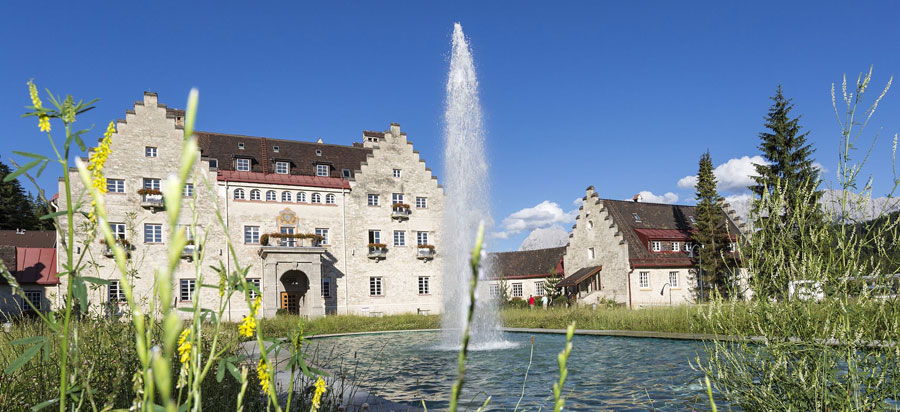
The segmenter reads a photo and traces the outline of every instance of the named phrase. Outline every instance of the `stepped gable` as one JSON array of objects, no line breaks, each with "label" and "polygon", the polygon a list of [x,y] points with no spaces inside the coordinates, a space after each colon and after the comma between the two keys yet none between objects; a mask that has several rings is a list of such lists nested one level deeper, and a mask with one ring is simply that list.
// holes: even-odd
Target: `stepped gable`
[{"label": "stepped gable", "polygon": [[[691,217],[696,218],[696,207],[692,206],[603,199],[604,205],[620,229],[628,245],[629,257],[632,264],[649,264],[654,263],[663,266],[669,265],[678,266],[692,264],[687,251],[677,252],[655,253],[650,251],[648,245],[649,239],[690,241],[694,225],[691,221]],[[731,219],[727,219],[728,229],[732,237],[741,232]],[[634,214],[639,215],[640,221],[634,219]]]},{"label": "stepped gable", "polygon": [[[342,179],[342,169],[349,169],[352,177],[371,153],[371,149],[355,145],[347,146],[291,140],[287,140],[208,132],[195,132],[203,156],[217,160],[219,171],[235,171],[234,158],[251,158],[251,173],[272,174],[276,160],[290,162],[289,176],[316,176],[316,164],[326,164],[330,166],[330,178]],[[239,143],[243,143],[243,149],[239,149]],[[273,150],[278,145],[278,151]],[[263,162],[267,163],[264,167]]]},{"label": "stepped gable", "polygon": [[562,274],[562,260],[566,246],[551,248],[509,252],[492,253],[488,254],[489,261],[492,266],[492,277],[496,279],[501,275],[508,279],[518,279],[538,277],[546,277],[555,268]]}]

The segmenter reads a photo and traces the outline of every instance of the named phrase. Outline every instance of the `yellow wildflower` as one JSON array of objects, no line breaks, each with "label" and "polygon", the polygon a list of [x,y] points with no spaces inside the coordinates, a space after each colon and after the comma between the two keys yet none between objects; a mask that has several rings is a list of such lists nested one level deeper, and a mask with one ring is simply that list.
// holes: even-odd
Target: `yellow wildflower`
[{"label": "yellow wildflower", "polygon": [[51,129],[50,123],[48,115],[42,113],[43,107],[36,86],[31,80],[27,82],[29,89],[30,98],[35,109],[38,113],[39,121],[39,127],[42,132],[49,132]]},{"label": "yellow wildflower", "polygon": [[255,317],[261,304],[261,297],[257,296],[250,308],[250,314],[244,318],[239,326],[239,332],[240,336],[248,337],[252,337],[256,327]]},{"label": "yellow wildflower", "polygon": [[270,386],[271,378],[268,368],[264,360],[260,359],[257,369],[258,377],[259,381],[264,393],[269,394],[270,390]]},{"label": "yellow wildflower", "polygon": [[321,399],[322,395],[326,392],[327,386],[326,388],[326,383],[320,375],[317,380],[315,384],[315,389],[314,396],[312,401],[312,405],[314,410],[318,409],[320,407]]},{"label": "yellow wildflower", "polygon": [[39,127],[42,132],[49,132],[51,129],[49,118],[47,115],[39,115]]},{"label": "yellow wildflower", "polygon": [[180,356],[180,362],[185,363],[190,360],[190,356],[192,347],[192,343],[187,339],[190,335],[190,329],[185,329],[181,334],[178,341],[178,347],[177,349]]},{"label": "yellow wildflower", "polygon": [[[107,193],[107,182],[102,170],[106,162],[111,151],[110,147],[112,134],[116,132],[114,122],[110,122],[102,140],[98,146],[90,154],[90,160],[88,165],[88,169],[92,175],[92,186],[101,194]],[[92,222],[96,222],[96,218],[93,213],[93,207],[97,203],[92,200],[92,209],[89,218]]]}]

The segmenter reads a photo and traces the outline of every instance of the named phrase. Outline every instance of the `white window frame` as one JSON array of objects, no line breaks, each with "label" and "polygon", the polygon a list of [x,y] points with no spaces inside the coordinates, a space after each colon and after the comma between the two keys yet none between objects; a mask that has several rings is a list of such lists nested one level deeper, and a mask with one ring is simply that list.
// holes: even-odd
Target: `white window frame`
[{"label": "white window frame", "polygon": [[655,252],[661,252],[662,250],[662,242],[660,241],[651,241],[652,251]]},{"label": "white window frame", "polygon": [[283,191],[281,195],[281,202],[292,202],[292,192],[288,191]]},{"label": "white window frame", "polygon": [[430,295],[430,276],[418,276],[418,295]]},{"label": "white window frame", "polygon": [[669,284],[671,288],[680,288],[679,283],[679,272],[677,271],[670,271],[669,274]]},{"label": "white window frame", "polygon": [[32,310],[31,306],[26,303],[30,301],[34,305],[35,309],[39,311],[43,309],[42,305],[43,299],[43,290],[24,290],[24,297],[22,301],[22,308],[23,312],[30,311]]},{"label": "white window frame", "polygon": [[416,197],[416,201],[415,206],[418,209],[423,209],[427,208],[427,198],[425,197]]},{"label": "white window frame", "polygon": [[306,203],[307,201],[307,196],[305,192],[298,192],[297,195],[297,203]]},{"label": "white window frame", "polygon": [[521,298],[524,296],[523,289],[523,285],[520,281],[516,283],[512,283],[511,285],[512,291],[512,297],[516,297]]},{"label": "white window frame", "polygon": [[158,158],[158,148],[156,147],[149,146],[145,146],[145,157],[152,158]]},{"label": "white window frame", "polygon": [[316,167],[316,176],[323,177],[328,177],[330,174],[330,166],[325,164],[317,164]]},{"label": "white window frame", "polygon": [[489,294],[491,298],[496,298],[500,296],[500,285],[498,284],[493,283],[489,284]]},{"label": "white window frame", "polygon": [[369,238],[370,242],[368,243],[381,243],[380,239],[380,235],[381,231],[379,230],[369,230]]},{"label": "white window frame", "polygon": [[315,230],[315,234],[319,236],[321,236],[321,240],[317,242],[316,246],[328,245],[329,239],[328,240],[329,234],[329,229],[327,228],[316,228]]},{"label": "white window frame", "polygon": [[253,201],[257,201],[261,200],[261,191],[258,189],[251,189],[250,192],[249,200]]},{"label": "white window frame", "polygon": [[672,251],[675,252],[680,252],[681,250],[681,243],[677,241],[673,241],[675,242],[672,242]]},{"label": "white window frame", "polygon": [[235,166],[235,170],[238,171],[249,172],[251,169],[251,164],[250,159],[246,158],[237,158],[236,161]]},{"label": "white window frame", "polygon": [[[195,296],[196,292],[196,280],[192,278],[188,279],[179,279],[179,300],[182,302],[191,302]],[[184,297],[187,296],[187,298]]]},{"label": "white window frame", "polygon": [[379,195],[377,194],[368,194],[367,198],[367,202],[368,206],[379,206]]},{"label": "white window frame", "polygon": [[109,225],[114,238],[119,239],[126,239],[127,234],[126,227],[125,223],[110,222]]},{"label": "white window frame", "polygon": [[393,233],[393,242],[394,246],[399,247],[405,247],[406,245],[405,231],[396,231],[396,229]]},{"label": "white window frame", "polygon": [[251,226],[247,225],[249,226],[244,226],[244,244],[260,244],[260,226]]},{"label": "white window frame", "polygon": [[402,176],[402,170],[400,169],[393,169],[393,177],[396,178],[401,178]]},{"label": "white window frame", "polygon": [[342,169],[342,176],[344,179],[348,179],[352,177],[352,173],[350,169]]},{"label": "white window frame", "polygon": [[418,232],[417,233],[417,245],[429,245],[428,240],[429,242],[428,236],[428,232],[424,231],[420,231]]},{"label": "white window frame", "polygon": [[[162,232],[162,224],[150,223],[144,223],[144,243],[153,244],[159,244],[163,243]],[[148,242],[148,238],[150,239]]]},{"label": "white window frame", "polygon": [[648,289],[651,287],[650,284],[650,272],[648,271],[641,271],[643,272],[639,272],[639,288],[644,289]]},{"label": "white window frame", "polygon": [[245,193],[244,189],[240,188],[236,188],[233,193],[233,199],[236,200],[244,200],[245,198]]},{"label": "white window frame", "polygon": [[126,301],[126,296],[124,292],[121,288],[120,281],[116,280],[111,280],[107,287],[107,303],[121,303]]},{"label": "white window frame", "polygon": [[392,204],[400,204],[404,203],[404,194],[402,193],[392,193]]},{"label": "white window frame", "polygon": [[311,201],[310,203],[316,204],[320,204],[322,203],[321,194],[319,193],[313,193],[311,196]]},{"label": "white window frame", "polygon": [[217,159],[209,159],[209,168],[212,169],[218,169],[218,163]]},{"label": "white window frame", "polygon": [[191,183],[185,183],[185,185],[183,189],[183,197],[186,198],[193,198],[194,194],[194,185]]},{"label": "white window frame", "polygon": [[290,171],[290,167],[288,162],[278,161],[277,161],[275,165],[275,173],[278,174],[287,175]]},{"label": "white window frame", "polygon": [[380,276],[373,276],[369,278],[370,282],[370,296],[384,296],[383,283],[383,278]]},{"label": "white window frame", "polygon": [[275,190],[267,190],[266,193],[266,201],[269,202],[273,202],[277,201],[277,194]]},{"label": "white window frame", "polygon": [[321,296],[326,299],[331,297],[331,292],[330,294],[331,289],[330,284],[330,278],[323,277],[322,279],[321,288]]},{"label": "white window frame", "polygon": [[156,190],[160,190],[161,186],[160,179],[154,178],[143,178],[143,188],[148,189]]},{"label": "white window frame", "polygon": [[534,285],[535,285],[535,296],[543,296],[544,294],[544,282],[542,281],[536,281]]},{"label": "white window frame", "polygon": [[588,259],[592,260],[595,259],[595,250],[593,247],[589,247],[591,248],[588,248]]},{"label": "white window frame", "polygon": [[[252,284],[257,287],[261,294],[262,292],[261,283],[261,279],[259,278],[248,278],[246,279],[248,283],[248,284]],[[259,296],[256,291],[252,290],[254,289],[249,289],[249,295],[250,299],[254,299]]]},{"label": "white window frame", "polygon": [[125,179],[107,179],[107,193],[125,193]]},{"label": "white window frame", "polygon": [[329,194],[331,193],[325,195],[325,204],[335,204],[336,202],[336,198],[334,194]]}]

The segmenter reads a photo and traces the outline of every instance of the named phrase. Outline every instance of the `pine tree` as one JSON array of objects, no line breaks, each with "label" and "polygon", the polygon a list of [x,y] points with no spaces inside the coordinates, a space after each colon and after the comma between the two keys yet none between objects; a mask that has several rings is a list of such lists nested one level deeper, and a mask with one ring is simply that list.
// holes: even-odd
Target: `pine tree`
[{"label": "pine tree", "polygon": [[[757,183],[749,188],[760,198],[765,191],[771,192],[778,182],[782,186],[797,189],[811,185],[810,189],[817,189],[819,184],[818,178],[819,170],[814,166],[812,155],[815,151],[806,141],[809,132],[801,133],[800,117],[793,118],[789,115],[793,107],[792,101],[784,96],[781,85],[779,85],[775,95],[770,99],[774,102],[769,109],[765,124],[766,131],[759,134],[760,142],[758,147],[769,164],[754,164],[756,171],[759,175],[752,178]],[[814,196],[809,198],[810,203],[816,204],[821,195],[821,191],[816,191]]]},{"label": "pine tree", "polygon": [[32,205],[29,199],[18,180],[14,179],[7,182],[2,181],[5,176],[12,172],[9,166],[0,161],[0,229],[8,230],[15,229],[21,229],[34,230],[37,220]]},{"label": "pine tree", "polygon": [[29,200],[30,206],[32,210],[34,222],[30,230],[54,230],[53,221],[52,219],[41,220],[40,217],[50,213],[41,198],[37,195],[29,194]]},{"label": "pine tree", "polygon": [[699,163],[698,180],[696,186],[696,228],[692,236],[695,243],[701,246],[700,253],[701,270],[700,279],[702,287],[698,292],[701,300],[705,300],[714,290],[722,296],[728,297],[731,284],[727,263],[725,257],[730,255],[730,241],[727,231],[725,214],[720,206],[724,199],[717,193],[717,184],[710,155],[708,151],[701,156]]}]

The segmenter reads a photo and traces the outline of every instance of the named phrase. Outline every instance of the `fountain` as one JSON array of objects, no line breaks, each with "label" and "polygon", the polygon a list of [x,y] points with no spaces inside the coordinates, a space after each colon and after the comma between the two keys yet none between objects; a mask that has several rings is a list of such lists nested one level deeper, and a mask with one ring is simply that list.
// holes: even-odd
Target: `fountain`
[{"label": "fountain", "polygon": [[[449,73],[446,88],[444,143],[445,208],[442,242],[445,248],[443,272],[444,296],[442,348],[459,348],[469,304],[469,289],[471,273],[469,262],[470,255],[479,222],[491,222],[487,163],[484,154],[484,135],[481,110],[478,95],[478,86],[471,52],[460,24],[456,23],[453,30]],[[510,346],[502,339],[496,301],[487,297],[483,287],[476,289],[476,309],[471,326],[470,350],[489,349]],[[484,265],[479,275],[482,280],[490,271],[489,265]]]}]

